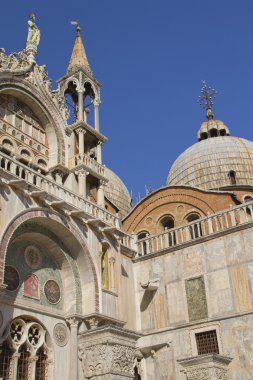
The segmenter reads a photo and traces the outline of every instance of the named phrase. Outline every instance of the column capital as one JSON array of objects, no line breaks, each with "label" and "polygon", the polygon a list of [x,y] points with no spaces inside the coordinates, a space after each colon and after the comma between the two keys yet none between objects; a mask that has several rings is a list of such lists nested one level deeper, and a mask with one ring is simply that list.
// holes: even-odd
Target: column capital
[{"label": "column capital", "polygon": [[101,103],[100,99],[94,99],[93,102],[94,107],[98,107]]},{"label": "column capital", "polygon": [[79,127],[75,129],[76,133],[79,135],[80,134],[84,134],[82,135],[86,134],[86,131],[83,127]]},{"label": "column capital", "polygon": [[65,318],[66,322],[69,326],[70,328],[74,327],[78,327],[79,323],[83,320],[82,319],[80,316],[74,315],[70,315],[72,316],[69,316]]},{"label": "column capital", "polygon": [[89,175],[89,172],[88,171],[84,169],[79,169],[81,170],[75,171],[75,174],[80,178],[84,178]]},{"label": "column capital", "polygon": [[33,355],[28,357],[28,361],[29,363],[33,363],[37,361],[38,359],[38,357]]},{"label": "column capital", "polygon": [[99,182],[99,186],[104,187],[106,185],[107,181],[103,179],[100,179]]}]

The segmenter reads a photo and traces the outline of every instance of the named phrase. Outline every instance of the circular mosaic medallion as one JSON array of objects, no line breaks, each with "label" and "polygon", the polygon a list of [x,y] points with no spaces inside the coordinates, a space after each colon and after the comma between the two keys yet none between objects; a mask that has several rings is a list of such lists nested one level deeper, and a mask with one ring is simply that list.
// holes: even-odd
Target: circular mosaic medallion
[{"label": "circular mosaic medallion", "polygon": [[27,265],[32,269],[38,269],[40,266],[41,268],[42,261],[42,257],[40,251],[34,246],[28,246],[25,250],[24,254]]},{"label": "circular mosaic medallion", "polygon": [[5,271],[4,279],[4,283],[7,285],[6,289],[12,291],[16,290],[18,288],[19,284],[19,275],[17,271],[14,267],[10,266],[6,266]]},{"label": "circular mosaic medallion", "polygon": [[66,345],[68,340],[68,331],[65,325],[61,323],[59,323],[54,326],[53,334],[56,344],[61,347]]},{"label": "circular mosaic medallion", "polygon": [[60,288],[57,282],[53,280],[48,280],[45,284],[44,288],[44,292],[47,299],[50,303],[55,304],[59,302],[60,300]]}]

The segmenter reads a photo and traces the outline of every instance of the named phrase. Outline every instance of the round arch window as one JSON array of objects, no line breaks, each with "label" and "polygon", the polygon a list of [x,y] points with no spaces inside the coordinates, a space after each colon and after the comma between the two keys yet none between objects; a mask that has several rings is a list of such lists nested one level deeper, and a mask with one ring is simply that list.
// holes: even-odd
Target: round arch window
[{"label": "round arch window", "polygon": [[[193,239],[203,236],[202,227],[200,223],[196,223],[189,226],[190,236],[191,234],[191,239]],[[196,213],[190,213],[186,218],[187,223],[191,223],[200,219],[200,215]]]},{"label": "round arch window", "polygon": [[174,218],[172,216],[168,215],[163,217],[162,218],[160,221],[160,225],[161,225],[163,230],[166,230],[174,228],[175,226]]}]

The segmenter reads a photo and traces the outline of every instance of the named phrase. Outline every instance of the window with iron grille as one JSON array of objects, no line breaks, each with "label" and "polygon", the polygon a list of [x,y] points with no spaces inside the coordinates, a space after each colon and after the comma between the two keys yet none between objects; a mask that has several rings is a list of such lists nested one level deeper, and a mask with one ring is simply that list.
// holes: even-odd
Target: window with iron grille
[{"label": "window with iron grille", "polygon": [[0,348],[0,379],[4,379],[2,380],[9,379],[10,377],[11,372],[10,367],[10,363],[13,352],[11,350],[5,342]]},{"label": "window with iron grille", "polygon": [[196,340],[198,355],[209,354],[215,353],[219,354],[219,350],[217,337],[216,330],[209,330],[211,331],[206,331],[198,333],[195,334],[196,338]]}]

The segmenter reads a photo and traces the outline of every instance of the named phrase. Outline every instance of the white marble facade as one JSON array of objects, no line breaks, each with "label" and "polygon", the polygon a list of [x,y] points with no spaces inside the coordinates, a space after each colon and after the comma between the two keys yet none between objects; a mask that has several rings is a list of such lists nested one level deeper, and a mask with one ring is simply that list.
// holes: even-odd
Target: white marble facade
[{"label": "white marble facade", "polygon": [[[69,68],[65,76],[60,79],[58,89],[53,91],[45,67],[35,64],[36,47],[30,44],[28,49],[8,55],[1,48],[0,55],[0,291],[0,379],[111,380],[187,380],[211,379],[252,380],[253,374],[253,277],[252,235],[253,221],[252,202],[230,207],[225,213],[209,213],[197,223],[155,236],[136,242],[138,235],[135,231],[126,232],[127,218],[122,220],[131,209],[129,192],[119,178],[103,166],[101,146],[106,140],[99,127],[100,86],[90,70],[78,26],[75,44]],[[87,93],[93,101],[95,126],[90,126],[84,100]],[[201,354],[200,341],[214,336],[211,351],[206,354]],[[74,120],[70,119],[64,95],[71,96],[75,109]]]}]

